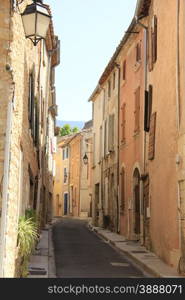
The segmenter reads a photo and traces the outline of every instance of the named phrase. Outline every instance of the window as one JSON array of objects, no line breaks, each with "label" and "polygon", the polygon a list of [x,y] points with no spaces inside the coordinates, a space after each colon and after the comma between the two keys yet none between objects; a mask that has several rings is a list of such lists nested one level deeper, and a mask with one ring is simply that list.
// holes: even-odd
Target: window
[{"label": "window", "polygon": [[28,104],[28,117],[31,130],[33,126],[34,110],[34,82],[33,73],[31,73],[29,77],[29,87]]},{"label": "window", "polygon": [[134,132],[137,133],[139,131],[140,127],[140,88],[139,86],[135,92],[135,112],[134,110],[135,118],[135,125]]},{"label": "window", "polygon": [[155,63],[157,59],[157,17],[155,16],[153,17],[152,32],[152,38],[151,36],[152,40],[152,62]]},{"label": "window", "polygon": [[67,168],[64,168],[64,183],[67,183]]},{"label": "window", "polygon": [[108,147],[109,149],[107,150],[112,151],[114,150],[114,114],[111,115],[109,115],[109,125],[108,140]]},{"label": "window", "polygon": [[70,157],[69,156],[69,150],[67,146],[66,148],[66,158]]},{"label": "window", "polygon": [[63,149],[63,160],[65,160],[65,149]]},{"label": "window", "polygon": [[136,46],[136,62],[140,62],[141,60],[141,45],[139,42]]},{"label": "window", "polygon": [[108,97],[111,97],[111,81],[109,79],[108,84]]},{"label": "window", "polygon": [[34,77],[32,72],[29,77],[29,86],[28,105],[28,115],[29,125],[33,139],[35,145],[38,146],[39,138],[39,117],[38,102],[39,101],[35,100],[34,91]]},{"label": "window", "polygon": [[126,103],[124,103],[121,108],[121,143],[125,143],[126,137],[125,131],[126,119]]},{"label": "window", "polygon": [[153,89],[152,85],[149,85],[149,91],[145,91],[145,108],[144,125],[144,130],[147,132],[149,132],[150,126],[150,121],[152,109],[152,99]]},{"label": "window", "polygon": [[122,77],[123,80],[126,80],[126,59],[123,63]]},{"label": "window", "polygon": [[124,168],[122,168],[121,173],[121,204],[120,211],[121,209],[121,214],[123,214],[125,210],[125,172]]},{"label": "window", "polygon": [[151,71],[153,70],[153,66],[157,60],[157,34],[158,28],[157,23],[157,19],[156,15],[154,15],[152,20],[152,24],[150,29],[149,32],[150,33],[149,40],[149,71]]},{"label": "window", "polygon": [[153,160],[155,156],[155,138],[156,122],[156,112],[151,115],[150,127],[149,138],[149,147],[148,158],[149,160]]},{"label": "window", "polygon": [[115,89],[115,85],[116,77],[116,73],[114,71],[113,78],[113,89]]}]

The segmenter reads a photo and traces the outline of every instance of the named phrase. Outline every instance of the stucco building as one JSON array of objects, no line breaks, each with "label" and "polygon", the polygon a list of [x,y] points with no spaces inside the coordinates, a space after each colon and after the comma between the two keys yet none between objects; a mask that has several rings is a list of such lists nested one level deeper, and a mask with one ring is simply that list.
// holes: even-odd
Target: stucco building
[{"label": "stucco building", "polygon": [[[20,13],[25,9],[26,5],[32,2],[26,0],[18,6],[17,1],[3,0],[0,4],[0,54],[1,58],[0,65],[0,183],[0,206],[1,214],[0,237],[0,277],[13,277],[17,276],[17,271],[15,267],[18,252],[17,249],[17,233],[19,216],[24,215],[26,208],[33,208],[41,217],[43,226],[50,218],[49,205],[49,201],[51,201],[53,189],[53,181],[52,176],[54,169],[52,157],[53,148],[51,149],[50,142],[55,143],[54,134],[56,107],[55,98],[53,93],[54,81],[52,74],[54,75],[54,67],[59,64],[59,42],[54,34],[52,20],[47,33],[46,41],[41,41],[35,47],[30,40],[26,39]],[[50,15],[51,13],[49,6],[46,7]]]}]

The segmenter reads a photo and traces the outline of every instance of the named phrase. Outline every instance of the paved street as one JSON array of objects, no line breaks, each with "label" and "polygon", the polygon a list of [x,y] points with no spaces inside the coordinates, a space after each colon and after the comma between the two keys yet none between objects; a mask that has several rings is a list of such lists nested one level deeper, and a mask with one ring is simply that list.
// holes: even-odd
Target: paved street
[{"label": "paved street", "polygon": [[145,277],[140,270],[139,270],[122,254],[121,254],[106,242],[98,237],[95,233],[91,232],[87,227],[87,222],[82,220],[65,218],[53,226],[53,238],[55,251],[56,271],[57,278],[104,278]]}]

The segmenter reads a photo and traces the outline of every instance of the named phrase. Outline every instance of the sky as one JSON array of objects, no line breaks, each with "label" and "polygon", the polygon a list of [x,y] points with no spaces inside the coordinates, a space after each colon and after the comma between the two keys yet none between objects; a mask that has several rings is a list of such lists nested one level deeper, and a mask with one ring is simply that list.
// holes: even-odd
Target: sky
[{"label": "sky", "polygon": [[60,64],[56,69],[56,78],[55,82],[56,88],[56,94],[58,109],[58,115],[57,119],[62,120],[89,121],[92,117],[92,105],[88,101],[97,84],[99,79],[128,27],[134,15],[137,0],[44,0],[43,2],[50,5],[52,11],[55,35],[58,35],[61,42],[61,60]]}]

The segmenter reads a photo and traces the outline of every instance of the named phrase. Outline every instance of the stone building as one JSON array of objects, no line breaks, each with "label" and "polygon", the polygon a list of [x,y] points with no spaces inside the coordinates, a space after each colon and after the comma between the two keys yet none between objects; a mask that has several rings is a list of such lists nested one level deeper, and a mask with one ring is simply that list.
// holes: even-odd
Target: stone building
[{"label": "stone building", "polygon": [[112,230],[117,232],[119,229],[119,210],[118,187],[118,157],[119,159],[118,150],[118,105],[120,74],[119,65],[112,59],[105,69],[99,80],[97,87],[91,96],[89,100],[93,102],[93,142],[94,146],[93,169],[93,191],[94,213],[94,222],[102,224]]},{"label": "stone building", "polygon": [[90,121],[85,123],[83,130],[81,132],[81,147],[80,174],[80,212],[79,216],[82,217],[91,217],[92,215],[92,159],[93,155],[92,130],[92,120]]},{"label": "stone building", "polygon": [[[55,141],[54,134],[56,107],[54,89],[54,67],[59,64],[59,42],[57,38],[54,34],[52,20],[49,25],[46,41],[42,40],[35,47],[30,40],[25,38],[24,30],[22,20],[20,13],[24,11],[26,5],[33,1],[24,0],[20,5],[18,1],[8,0],[2,0],[0,3],[0,54],[1,58],[0,65],[0,183],[0,206],[1,214],[0,237],[0,277],[16,277],[15,262],[17,258],[17,233],[19,217],[25,214],[25,210],[29,208],[35,209],[41,217],[42,225],[50,219],[49,207],[52,196],[52,187],[53,183],[52,174],[54,167],[52,159],[52,152],[55,151],[54,146]],[[47,6],[48,12],[51,14],[49,6]]]},{"label": "stone building", "polygon": [[70,153],[69,142],[73,137],[73,135],[69,135],[62,137],[58,137],[57,146],[57,151],[54,155],[54,158],[56,170],[54,178],[54,186],[53,205],[53,216],[59,216],[70,215],[71,211],[71,206],[69,200],[69,165]]},{"label": "stone building", "polygon": [[[184,36],[185,6],[184,1],[138,0],[134,17],[127,31],[102,75],[95,90],[89,99],[93,104],[93,132],[94,152],[93,175],[93,221],[95,225],[103,226],[119,232],[131,240],[137,240],[159,256],[168,264],[178,269],[180,273],[185,273],[185,196],[184,141],[185,125],[184,112],[185,108],[183,99],[185,94],[184,83]],[[115,141],[119,138],[115,151],[109,148],[111,139],[110,132],[114,132]],[[110,116],[114,114],[119,126],[115,124],[111,130],[109,126],[112,122]],[[118,89],[113,92],[115,77],[118,81]],[[118,204],[116,204],[116,190],[118,190]],[[116,156],[117,147],[119,155],[117,161]],[[108,133],[104,128],[109,127]],[[104,133],[102,138],[102,129]]]}]

